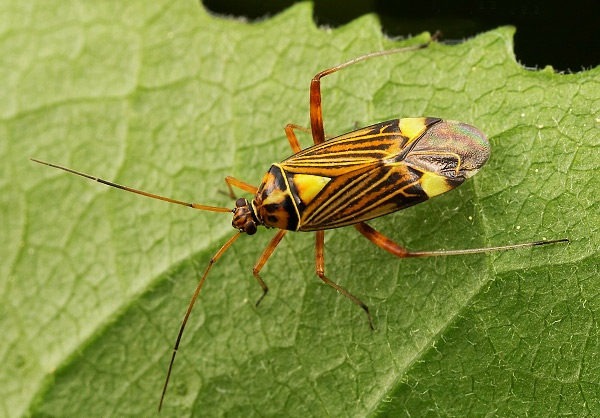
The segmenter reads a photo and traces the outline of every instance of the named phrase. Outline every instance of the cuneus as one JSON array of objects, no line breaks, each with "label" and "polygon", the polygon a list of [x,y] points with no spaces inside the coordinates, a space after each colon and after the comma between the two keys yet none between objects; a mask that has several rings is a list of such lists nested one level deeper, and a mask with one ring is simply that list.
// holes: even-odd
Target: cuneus
[{"label": "cuneus", "polygon": [[159,411],[162,406],[176,355],[188,319],[202,287],[212,267],[242,234],[255,235],[259,226],[278,229],[254,266],[253,275],[262,289],[262,294],[256,303],[257,306],[269,290],[260,272],[287,231],[313,231],[316,238],[315,250],[316,274],[324,282],[364,310],[370,327],[374,327],[369,308],[357,297],[325,275],[324,250],[324,230],[352,226],[375,245],[399,258],[462,255],[537,246],[569,241],[565,239],[540,241],[492,247],[437,251],[410,251],[368,225],[366,221],[403,209],[455,188],[477,172],[490,157],[490,145],[484,134],[476,128],[464,123],[428,117],[393,119],[366,127],[326,140],[323,125],[320,82],[322,78],[359,62],[375,57],[422,49],[430,43],[367,54],[320,72],[313,77],[310,84],[310,130],[315,145],[302,150],[294,131],[307,129],[290,123],[284,129],[294,155],[271,166],[258,187],[229,176],[225,178],[230,194],[234,198],[233,186],[253,195],[253,199],[238,198],[233,209],[180,201],[118,184],[62,166],[34,159],[33,161],[66,171],[107,185],[148,197],[205,211],[233,213],[232,225],[237,231],[212,257],[199,281],[187,308],[175,342],[159,404]]}]

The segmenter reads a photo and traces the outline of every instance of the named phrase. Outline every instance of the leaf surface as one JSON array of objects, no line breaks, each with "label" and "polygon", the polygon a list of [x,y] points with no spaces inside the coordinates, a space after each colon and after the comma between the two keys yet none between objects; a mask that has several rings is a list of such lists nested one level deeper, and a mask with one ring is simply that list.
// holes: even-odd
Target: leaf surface
[{"label": "leaf surface", "polygon": [[[299,416],[600,414],[597,313],[600,309],[598,269],[600,69],[568,75],[522,69],[513,58],[511,28],[501,28],[456,46],[434,45],[425,50],[370,60],[323,79],[324,126],[330,136],[394,117],[435,116],[474,124],[489,135],[493,153],[485,169],[458,190],[370,224],[413,250],[474,247],[568,237],[572,244],[485,255],[398,260],[373,246],[350,227],[326,233],[326,270],[329,277],[353,292],[371,307],[377,329],[372,333],[361,310],[320,282],[314,273],[313,235],[288,234],[262,272],[271,291],[258,309],[253,306],[261,292],[250,271],[274,231],[242,238],[213,268],[186,330],[163,411],[164,416],[285,415]],[[334,31],[315,28],[309,4],[300,4],[268,20],[252,24],[210,16],[195,2],[40,2],[4,4],[1,42],[4,101],[0,102],[2,174],[0,201],[2,219],[0,327],[3,331],[0,415],[95,416],[151,415],[155,412],[176,332],[199,275],[222,243],[233,233],[228,215],[194,211],[124,193],[28,162],[28,157],[37,157],[155,193],[212,205],[231,206],[223,179],[228,174],[257,185],[270,164],[291,154],[282,127],[290,122],[308,126],[308,85],[314,73],[364,53],[422,42],[426,36],[400,43],[385,39],[374,16],[367,16]],[[311,144],[308,135],[299,135],[303,146]]]}]

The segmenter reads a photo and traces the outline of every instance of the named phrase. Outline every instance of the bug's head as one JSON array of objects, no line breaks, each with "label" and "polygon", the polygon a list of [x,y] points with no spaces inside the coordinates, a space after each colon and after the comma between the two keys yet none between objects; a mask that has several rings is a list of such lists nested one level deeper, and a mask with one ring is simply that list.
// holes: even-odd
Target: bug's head
[{"label": "bug's head", "polygon": [[232,226],[241,232],[245,232],[249,235],[255,234],[257,230],[257,225],[258,223],[253,212],[252,208],[247,199],[243,198],[238,198],[235,203],[236,207],[232,210],[233,214]]}]

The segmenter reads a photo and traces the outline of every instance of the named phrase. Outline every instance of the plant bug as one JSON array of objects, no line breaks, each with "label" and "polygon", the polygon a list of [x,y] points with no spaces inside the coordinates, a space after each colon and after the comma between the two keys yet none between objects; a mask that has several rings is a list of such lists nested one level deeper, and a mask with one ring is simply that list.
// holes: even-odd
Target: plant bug
[{"label": "plant bug", "polygon": [[233,209],[186,202],[121,185],[59,165],[32,158],[32,161],[52,167],[136,194],[205,211],[233,213],[232,225],[237,231],[211,258],[193,293],[177,335],[159,402],[159,412],[162,407],[175,359],[187,321],[204,283],[212,267],[243,233],[254,235],[259,226],[278,229],[254,266],[253,274],[263,292],[256,303],[257,307],[269,291],[260,273],[275,249],[288,231],[314,231],[316,238],[315,250],[316,274],[324,282],[364,310],[370,327],[375,328],[367,305],[343,287],[328,278],[325,274],[324,251],[324,230],[351,225],[375,245],[399,258],[459,255],[514,249],[565,242],[569,239],[560,239],[482,248],[434,251],[410,251],[369,226],[366,221],[406,208],[453,189],[477,172],[489,158],[490,146],[486,136],[475,127],[459,122],[429,117],[407,118],[388,120],[326,140],[323,124],[320,83],[323,77],[367,59],[426,48],[430,43],[367,54],[317,73],[310,82],[310,129],[314,144],[302,151],[294,130],[310,130],[290,123],[285,128],[286,137],[293,151],[290,157],[271,166],[258,187],[229,176],[225,178],[230,196],[234,198],[233,186],[253,195],[254,199],[238,198]]}]

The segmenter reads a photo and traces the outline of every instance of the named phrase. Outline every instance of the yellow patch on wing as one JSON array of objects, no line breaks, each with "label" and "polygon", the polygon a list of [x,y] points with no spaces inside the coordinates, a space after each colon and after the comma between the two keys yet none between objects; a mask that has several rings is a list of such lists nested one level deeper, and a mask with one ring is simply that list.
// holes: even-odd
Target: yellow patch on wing
[{"label": "yellow patch on wing", "polygon": [[319,192],[332,180],[328,177],[304,174],[293,174],[293,182],[298,195],[304,204],[310,203]]},{"label": "yellow patch on wing", "polygon": [[399,120],[399,125],[402,135],[409,138],[408,144],[415,140],[415,139],[419,137],[426,131],[427,127],[425,118],[403,118]]},{"label": "yellow patch on wing", "polygon": [[445,177],[431,172],[427,172],[422,175],[420,182],[421,186],[429,198],[433,197],[448,191],[453,188],[447,182]]}]

